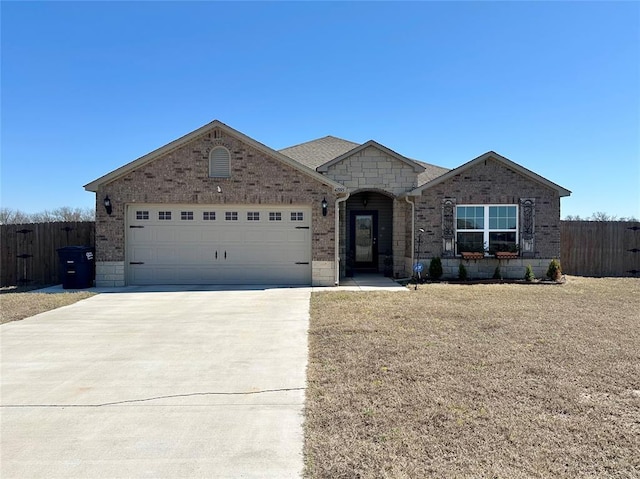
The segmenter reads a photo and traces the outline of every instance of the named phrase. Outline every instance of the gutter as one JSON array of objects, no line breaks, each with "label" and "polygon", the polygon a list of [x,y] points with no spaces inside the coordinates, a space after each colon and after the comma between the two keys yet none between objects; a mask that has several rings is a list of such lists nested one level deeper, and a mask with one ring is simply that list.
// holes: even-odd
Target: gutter
[{"label": "gutter", "polygon": [[409,201],[409,196],[404,196],[405,201],[411,205],[411,262],[412,268],[414,264],[415,244],[415,202]]},{"label": "gutter", "polygon": [[350,196],[350,192],[346,192],[346,196],[336,199],[335,204],[334,217],[335,215],[335,256],[334,260],[335,268],[335,278],[334,285],[337,286],[339,285],[340,268],[340,261],[339,250],[340,246],[339,241],[340,241],[339,218],[339,204],[346,201]]}]

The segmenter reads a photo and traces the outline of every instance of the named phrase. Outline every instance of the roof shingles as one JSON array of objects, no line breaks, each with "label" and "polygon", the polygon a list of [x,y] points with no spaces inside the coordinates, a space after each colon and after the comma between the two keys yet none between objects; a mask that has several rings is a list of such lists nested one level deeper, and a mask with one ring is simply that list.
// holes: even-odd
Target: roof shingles
[{"label": "roof shingles", "polygon": [[310,168],[315,169],[325,163],[330,161],[359,146],[359,144],[346,140],[331,136],[321,138],[279,150],[279,152],[300,163]]}]

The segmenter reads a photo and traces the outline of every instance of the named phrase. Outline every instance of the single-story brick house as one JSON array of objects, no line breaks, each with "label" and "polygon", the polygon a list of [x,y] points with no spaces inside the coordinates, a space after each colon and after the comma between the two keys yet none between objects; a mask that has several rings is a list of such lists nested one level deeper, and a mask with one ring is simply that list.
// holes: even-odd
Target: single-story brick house
[{"label": "single-story brick house", "polygon": [[[360,144],[329,136],[277,151],[216,120],[86,185],[85,189],[96,193],[96,285],[101,286],[148,284],[268,284],[335,285],[347,274],[369,271],[410,277],[417,260],[428,266],[429,258],[441,256],[446,277],[456,277],[459,263],[465,260],[470,276],[491,276],[498,261],[493,255],[497,250],[518,250],[517,258],[501,261],[503,275],[521,277],[527,264],[532,264],[537,275],[543,275],[550,260],[560,255],[560,198],[571,192],[496,153],[486,153],[452,170],[410,159],[374,141]],[[460,256],[464,251],[485,251],[483,259],[467,261]]]}]

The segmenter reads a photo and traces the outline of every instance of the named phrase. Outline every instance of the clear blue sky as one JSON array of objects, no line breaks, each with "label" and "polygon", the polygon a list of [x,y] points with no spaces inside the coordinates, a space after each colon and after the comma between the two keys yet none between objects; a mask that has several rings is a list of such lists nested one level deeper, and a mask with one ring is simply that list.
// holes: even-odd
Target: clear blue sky
[{"label": "clear blue sky", "polygon": [[217,118],[275,150],[330,134],[357,142],[375,140],[408,157],[453,168],[491,149],[574,192],[562,202],[562,214],[587,216],[596,211],[640,218],[640,2],[357,2],[353,3],[215,2],[1,2],[2,50],[1,76],[2,206],[33,212],[62,206],[81,207],[94,206],[94,194],[84,191],[83,185]]}]

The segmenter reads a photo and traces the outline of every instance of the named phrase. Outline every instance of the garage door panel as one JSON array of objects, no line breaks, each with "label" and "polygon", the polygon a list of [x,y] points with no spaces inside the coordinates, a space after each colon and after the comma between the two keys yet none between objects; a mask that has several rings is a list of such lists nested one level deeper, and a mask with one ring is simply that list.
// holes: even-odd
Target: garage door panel
[{"label": "garage door panel", "polygon": [[[131,284],[309,284],[311,280],[311,232],[306,226],[309,221],[288,221],[292,216],[290,212],[301,212],[306,220],[312,216],[306,207],[252,206],[227,206],[220,210],[217,206],[171,205],[135,205],[135,210],[148,211],[148,221],[138,220],[134,211],[129,211],[128,222],[136,228],[127,228],[127,260],[132,264],[128,264],[128,280]],[[172,221],[158,221],[159,211],[171,211]],[[238,221],[224,221],[226,211],[238,212]],[[192,211],[194,220],[180,220],[180,211]],[[280,211],[282,221],[269,221],[269,212]],[[205,211],[210,219],[214,211],[216,220],[203,220]],[[249,217],[257,217],[253,212],[258,212],[259,219],[250,221]]]}]

